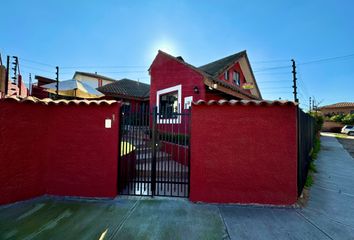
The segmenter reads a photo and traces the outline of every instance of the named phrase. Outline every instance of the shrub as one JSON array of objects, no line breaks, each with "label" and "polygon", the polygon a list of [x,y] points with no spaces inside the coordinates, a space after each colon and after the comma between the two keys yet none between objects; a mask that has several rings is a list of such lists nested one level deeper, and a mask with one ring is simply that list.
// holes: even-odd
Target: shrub
[{"label": "shrub", "polygon": [[311,112],[310,114],[315,120],[315,132],[316,134],[321,131],[324,121],[324,119],[322,115],[320,115],[316,112]]},{"label": "shrub", "polygon": [[305,186],[309,188],[310,187],[313,185],[314,181],[312,175],[313,174],[308,174],[305,184]]},{"label": "shrub", "polygon": [[312,160],[318,159],[317,158],[318,152],[320,151],[320,147],[321,147],[320,143],[320,139],[316,137],[314,140],[314,144],[313,149],[311,155]]},{"label": "shrub", "polygon": [[354,114],[348,114],[344,116],[341,121],[343,122],[341,123],[348,124],[354,124]]},{"label": "shrub", "polygon": [[309,165],[309,171],[312,172],[317,173],[317,169],[315,164],[312,160]]},{"label": "shrub", "polygon": [[338,115],[334,115],[331,117],[330,118],[331,121],[338,122],[342,122],[342,118],[343,120],[344,115],[340,115],[342,114]]}]

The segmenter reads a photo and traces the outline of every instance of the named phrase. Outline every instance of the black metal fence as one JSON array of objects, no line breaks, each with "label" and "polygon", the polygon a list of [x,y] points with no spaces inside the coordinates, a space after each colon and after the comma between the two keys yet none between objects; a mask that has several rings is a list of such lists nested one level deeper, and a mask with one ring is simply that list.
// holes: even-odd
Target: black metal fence
[{"label": "black metal fence", "polygon": [[300,195],[304,186],[306,182],[309,166],[311,159],[311,151],[314,145],[315,131],[315,119],[308,114],[304,112],[299,108],[298,109],[298,165],[298,195]]},{"label": "black metal fence", "polygon": [[190,147],[189,143],[190,123],[190,111],[187,110],[175,113],[167,118],[155,108],[150,111],[147,109],[140,110],[136,112],[121,112],[120,133],[120,152],[118,176],[118,187],[121,195],[169,196],[180,197],[189,197],[189,165]]}]

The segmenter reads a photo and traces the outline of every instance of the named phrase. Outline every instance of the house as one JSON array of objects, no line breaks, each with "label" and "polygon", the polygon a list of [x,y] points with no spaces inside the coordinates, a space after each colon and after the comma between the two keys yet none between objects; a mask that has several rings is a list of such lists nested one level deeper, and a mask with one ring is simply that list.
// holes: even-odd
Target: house
[{"label": "house", "polygon": [[150,101],[150,107],[157,106],[159,112],[165,119],[169,115],[182,112],[190,107],[192,101],[205,100],[205,101],[222,99],[229,100],[233,99],[238,100],[261,100],[262,98],[248,58],[246,51],[243,51],[204,65],[200,67],[196,67],[184,61],[183,57],[174,57],[162,51],[159,51],[152,64],[149,70],[151,78]]},{"label": "house", "polygon": [[149,108],[150,85],[133,80],[124,78],[105,85],[96,89],[104,94],[106,99],[113,99],[121,101],[125,103],[123,107],[123,112],[133,111],[137,111]]},{"label": "house", "polygon": [[43,85],[52,83],[56,82],[56,80],[49,78],[41,76],[35,75],[35,78],[37,81],[38,82],[29,87],[32,87],[31,94],[31,95],[40,99],[46,98],[50,98],[51,94],[44,90],[46,89],[42,88]]},{"label": "house", "polygon": [[89,85],[94,88],[97,88],[113,82],[116,80],[102,75],[97,74],[97,72],[93,73],[83,72],[76,71],[74,74],[73,79],[80,80],[80,81]]},{"label": "house", "polygon": [[319,108],[319,109],[323,115],[328,116],[339,114],[354,114],[354,102],[340,102],[333,104],[324,106]]}]

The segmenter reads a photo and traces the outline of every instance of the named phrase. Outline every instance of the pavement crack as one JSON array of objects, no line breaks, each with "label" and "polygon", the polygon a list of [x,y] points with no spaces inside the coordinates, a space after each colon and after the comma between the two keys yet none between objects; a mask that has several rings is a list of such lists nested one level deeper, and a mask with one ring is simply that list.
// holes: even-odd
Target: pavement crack
[{"label": "pavement crack", "polygon": [[125,223],[132,214],[139,204],[140,203],[140,199],[139,198],[129,210],[122,220],[113,232],[111,236],[110,235],[109,239],[115,239],[118,233],[122,228]]},{"label": "pavement crack", "polygon": [[323,230],[313,222],[304,215],[298,211],[296,209],[295,212],[306,221],[311,224],[311,225],[317,229],[330,239],[333,240],[335,239],[331,237],[328,233]]},{"label": "pavement crack", "polygon": [[223,223],[224,227],[225,235],[224,233],[223,239],[224,239],[227,240],[225,239],[229,240],[231,239],[226,223],[226,222],[218,205],[217,207],[219,214],[220,217]]}]

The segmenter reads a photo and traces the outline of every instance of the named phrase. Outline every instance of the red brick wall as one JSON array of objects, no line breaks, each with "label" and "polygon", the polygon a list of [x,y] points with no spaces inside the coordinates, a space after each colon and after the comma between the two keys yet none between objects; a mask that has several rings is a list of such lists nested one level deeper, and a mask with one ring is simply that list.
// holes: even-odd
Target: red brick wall
[{"label": "red brick wall", "polygon": [[191,179],[190,200],[217,203],[252,203],[285,205],[294,204],[297,198],[297,153],[296,110],[295,106],[257,106],[249,105],[245,106],[215,105],[196,105],[192,107],[191,146]]},{"label": "red brick wall", "polygon": [[[79,196],[90,197],[113,197],[117,195],[117,176],[119,108],[118,104],[106,105],[47,105],[28,103],[19,103],[4,99],[0,104],[0,150],[0,204],[21,200],[44,194]],[[111,129],[104,129],[104,122],[106,118],[112,118],[113,114],[115,120]]]}]

